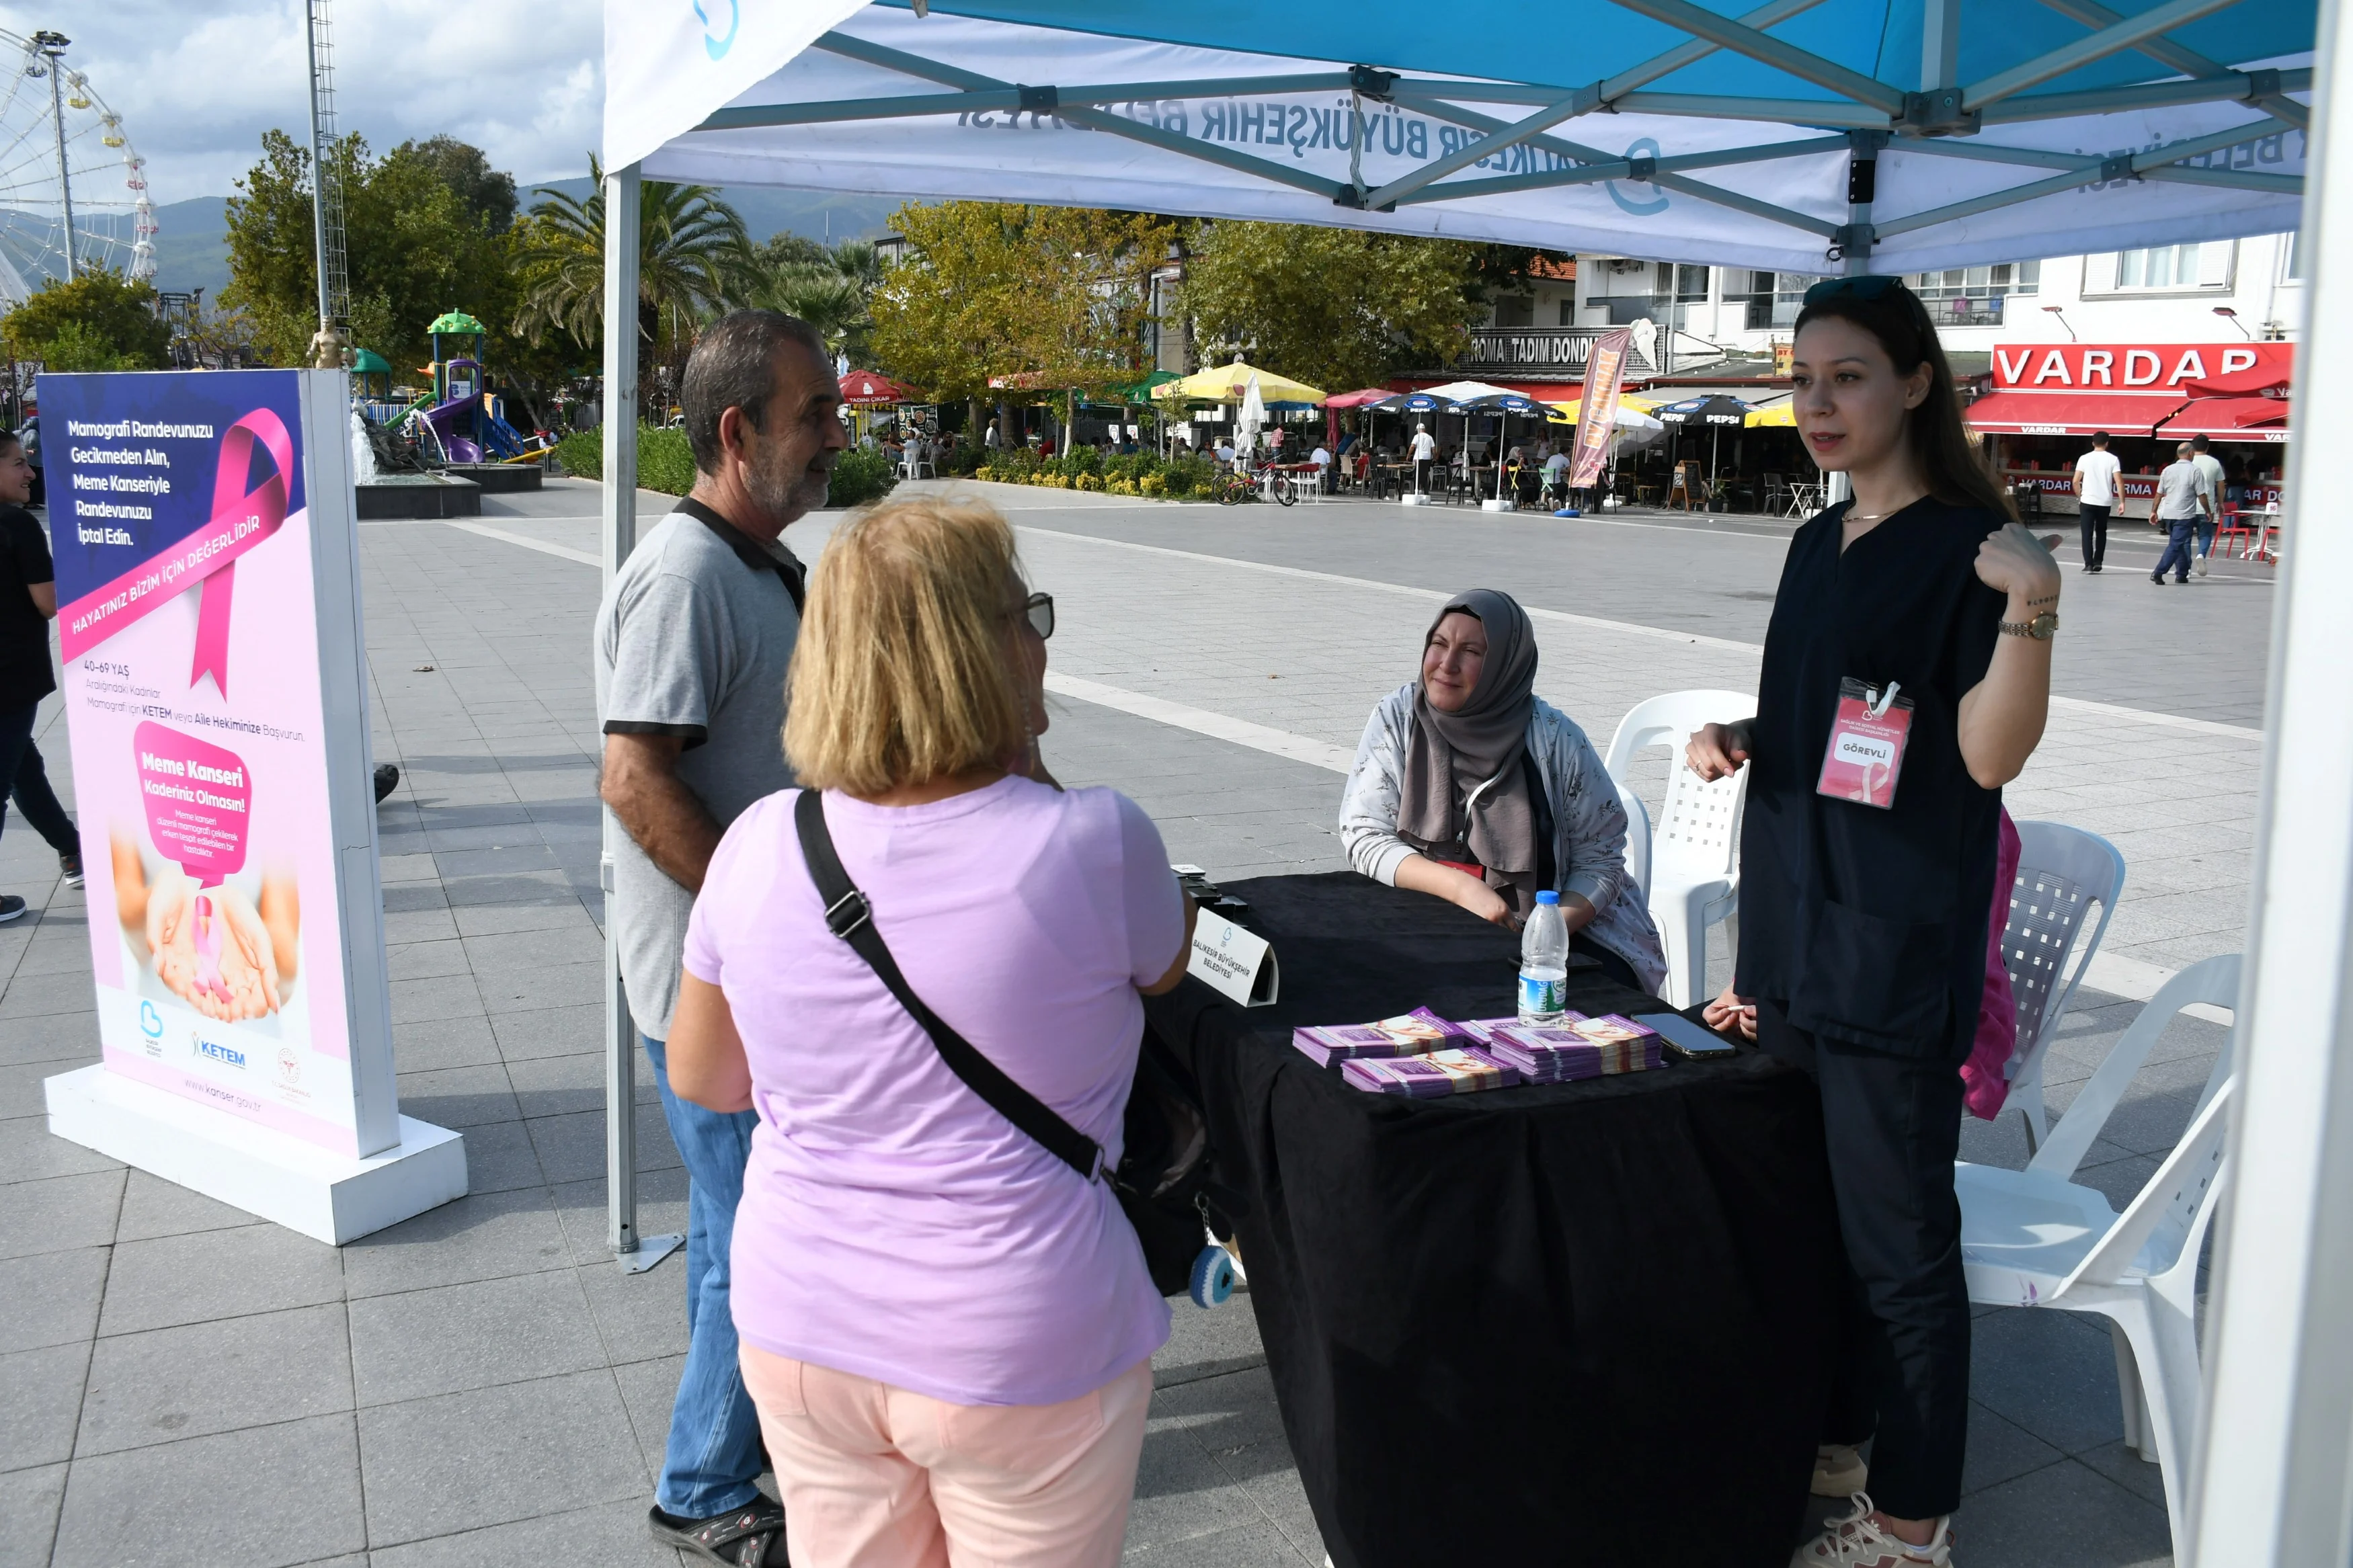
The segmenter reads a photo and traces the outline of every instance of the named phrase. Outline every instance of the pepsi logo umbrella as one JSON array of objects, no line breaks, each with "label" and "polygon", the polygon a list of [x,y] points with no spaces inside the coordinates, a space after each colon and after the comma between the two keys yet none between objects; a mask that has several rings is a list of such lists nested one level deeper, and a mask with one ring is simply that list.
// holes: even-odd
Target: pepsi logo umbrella
[{"label": "pepsi logo umbrella", "polygon": [[1749,409],[1747,405],[1728,396],[1710,395],[1661,406],[1653,410],[1654,416],[1667,424],[1726,426],[1737,429],[1745,425]]}]

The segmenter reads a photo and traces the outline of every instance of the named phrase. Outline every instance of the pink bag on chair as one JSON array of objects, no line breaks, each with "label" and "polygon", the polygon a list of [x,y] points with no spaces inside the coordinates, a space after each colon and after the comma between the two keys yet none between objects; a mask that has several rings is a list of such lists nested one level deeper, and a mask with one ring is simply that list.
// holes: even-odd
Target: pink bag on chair
[{"label": "pink bag on chair", "polygon": [[2013,991],[2001,951],[2022,845],[2015,826],[2005,807],[2000,815],[1995,887],[1989,917],[1986,972],[1973,1047],[1960,1070],[1968,1110],[1981,1120],[1993,1121],[2006,1101],[2009,1085],[2004,1072],[2016,1047],[2017,1014]]}]

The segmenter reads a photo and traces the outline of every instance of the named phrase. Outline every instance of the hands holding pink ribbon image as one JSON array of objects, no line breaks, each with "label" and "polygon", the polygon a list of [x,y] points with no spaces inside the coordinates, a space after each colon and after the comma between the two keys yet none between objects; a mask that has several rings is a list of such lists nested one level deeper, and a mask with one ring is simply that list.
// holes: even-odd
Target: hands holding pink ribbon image
[{"label": "hands holding pink ribbon image", "polygon": [[151,882],[136,844],[120,834],[112,838],[111,854],[119,918],[135,950],[143,946],[150,969],[173,994],[208,1016],[227,1023],[259,1017],[277,1012],[299,966],[299,896],[292,878],[264,873],[258,902],[230,882],[204,887],[167,864]]}]

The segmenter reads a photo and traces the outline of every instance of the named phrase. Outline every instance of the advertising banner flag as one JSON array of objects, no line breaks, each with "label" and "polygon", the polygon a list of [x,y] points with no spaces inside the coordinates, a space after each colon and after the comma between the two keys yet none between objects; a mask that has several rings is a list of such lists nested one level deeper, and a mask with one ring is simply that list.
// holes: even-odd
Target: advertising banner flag
[{"label": "advertising banner flag", "polygon": [[1632,339],[1631,328],[1621,328],[1595,340],[1590,349],[1576,438],[1569,488],[1575,489],[1591,489],[1599,481],[1615,431],[1615,421],[1621,392],[1622,374]]},{"label": "advertising banner flag", "polygon": [[42,376],[40,385],[57,573],[63,686],[83,845],[100,1040],[105,1071],[354,1160],[399,1144],[366,732],[344,377],[338,373],[247,371]]}]

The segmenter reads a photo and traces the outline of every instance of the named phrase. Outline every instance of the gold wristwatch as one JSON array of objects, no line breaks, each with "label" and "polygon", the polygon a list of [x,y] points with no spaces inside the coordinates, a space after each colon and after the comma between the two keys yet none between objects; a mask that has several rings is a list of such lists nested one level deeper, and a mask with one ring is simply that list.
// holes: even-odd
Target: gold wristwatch
[{"label": "gold wristwatch", "polygon": [[2059,619],[2054,611],[2044,611],[2025,621],[2020,622],[2002,620],[1998,622],[1998,629],[2001,634],[2046,641],[2052,640],[2059,626]]}]

